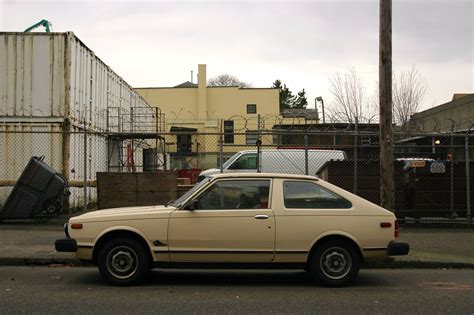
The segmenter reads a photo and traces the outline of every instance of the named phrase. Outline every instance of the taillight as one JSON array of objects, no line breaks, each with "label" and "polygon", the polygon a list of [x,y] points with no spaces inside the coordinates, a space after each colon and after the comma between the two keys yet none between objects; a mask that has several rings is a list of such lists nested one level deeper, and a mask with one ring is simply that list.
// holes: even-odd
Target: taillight
[{"label": "taillight", "polygon": [[395,220],[395,226],[394,233],[394,237],[397,238],[400,236],[400,229],[399,224],[397,220]]},{"label": "taillight", "polygon": [[82,229],[83,225],[80,223],[73,223],[72,225],[71,223],[71,228],[74,229]]}]

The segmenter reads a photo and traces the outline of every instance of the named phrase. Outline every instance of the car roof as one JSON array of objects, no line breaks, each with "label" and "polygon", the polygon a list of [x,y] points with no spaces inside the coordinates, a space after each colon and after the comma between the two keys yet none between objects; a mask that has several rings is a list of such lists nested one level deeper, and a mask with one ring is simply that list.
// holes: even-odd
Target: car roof
[{"label": "car roof", "polygon": [[264,173],[248,172],[245,172],[241,173],[224,173],[214,174],[210,177],[217,178],[250,178],[248,177],[255,178],[270,178],[301,179],[318,180],[318,177],[314,176],[306,175],[288,174],[276,173]]},{"label": "car roof", "polygon": [[[260,152],[280,152],[278,153],[285,152],[305,151],[305,149],[303,148],[282,148],[278,149],[261,149]],[[345,152],[342,150],[322,149],[318,149],[310,148],[312,149],[307,149],[307,151],[312,152],[325,152],[334,153],[332,152],[338,153]],[[258,149],[252,149],[248,150],[243,150],[236,153],[256,153]]]}]

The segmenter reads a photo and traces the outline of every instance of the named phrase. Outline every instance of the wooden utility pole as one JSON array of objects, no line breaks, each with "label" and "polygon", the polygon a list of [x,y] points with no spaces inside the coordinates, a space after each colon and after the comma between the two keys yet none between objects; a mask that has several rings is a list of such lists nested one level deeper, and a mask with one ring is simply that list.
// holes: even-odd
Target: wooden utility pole
[{"label": "wooden utility pole", "polygon": [[379,84],[380,118],[380,185],[381,189],[380,194],[380,198],[381,206],[393,212],[395,210],[394,185],[393,153],[392,124],[392,0],[380,0],[380,19],[379,42]]}]

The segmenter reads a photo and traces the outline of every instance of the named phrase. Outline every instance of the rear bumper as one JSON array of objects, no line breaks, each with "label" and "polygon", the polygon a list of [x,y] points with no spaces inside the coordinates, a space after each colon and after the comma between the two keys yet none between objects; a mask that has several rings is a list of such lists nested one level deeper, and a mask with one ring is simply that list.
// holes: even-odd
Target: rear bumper
[{"label": "rear bumper", "polygon": [[392,241],[393,242],[390,242],[387,249],[387,253],[389,256],[393,256],[406,255],[409,253],[409,245],[408,243],[404,243]]},{"label": "rear bumper", "polygon": [[78,249],[76,240],[72,239],[61,239],[55,241],[55,247],[56,251],[61,252],[77,252]]}]

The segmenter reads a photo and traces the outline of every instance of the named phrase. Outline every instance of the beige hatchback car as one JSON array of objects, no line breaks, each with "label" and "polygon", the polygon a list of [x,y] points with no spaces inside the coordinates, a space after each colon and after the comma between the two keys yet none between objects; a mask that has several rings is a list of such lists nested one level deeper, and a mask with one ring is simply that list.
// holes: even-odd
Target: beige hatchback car
[{"label": "beige hatchback car", "polygon": [[327,182],[311,176],[257,173],[221,174],[204,179],[179,198],[165,205],[133,207],[94,211],[71,218],[65,226],[66,239],[57,240],[55,246],[57,251],[74,252],[78,258],[97,264],[101,275],[109,282],[116,285],[128,285],[137,284],[145,280],[150,270],[155,267],[191,268],[197,266],[215,268],[299,268],[307,270],[319,282],[328,286],[343,286],[354,280],[363,261],[382,260],[392,255],[406,255],[409,250],[408,244],[394,242],[399,233],[397,221],[393,213]]}]

